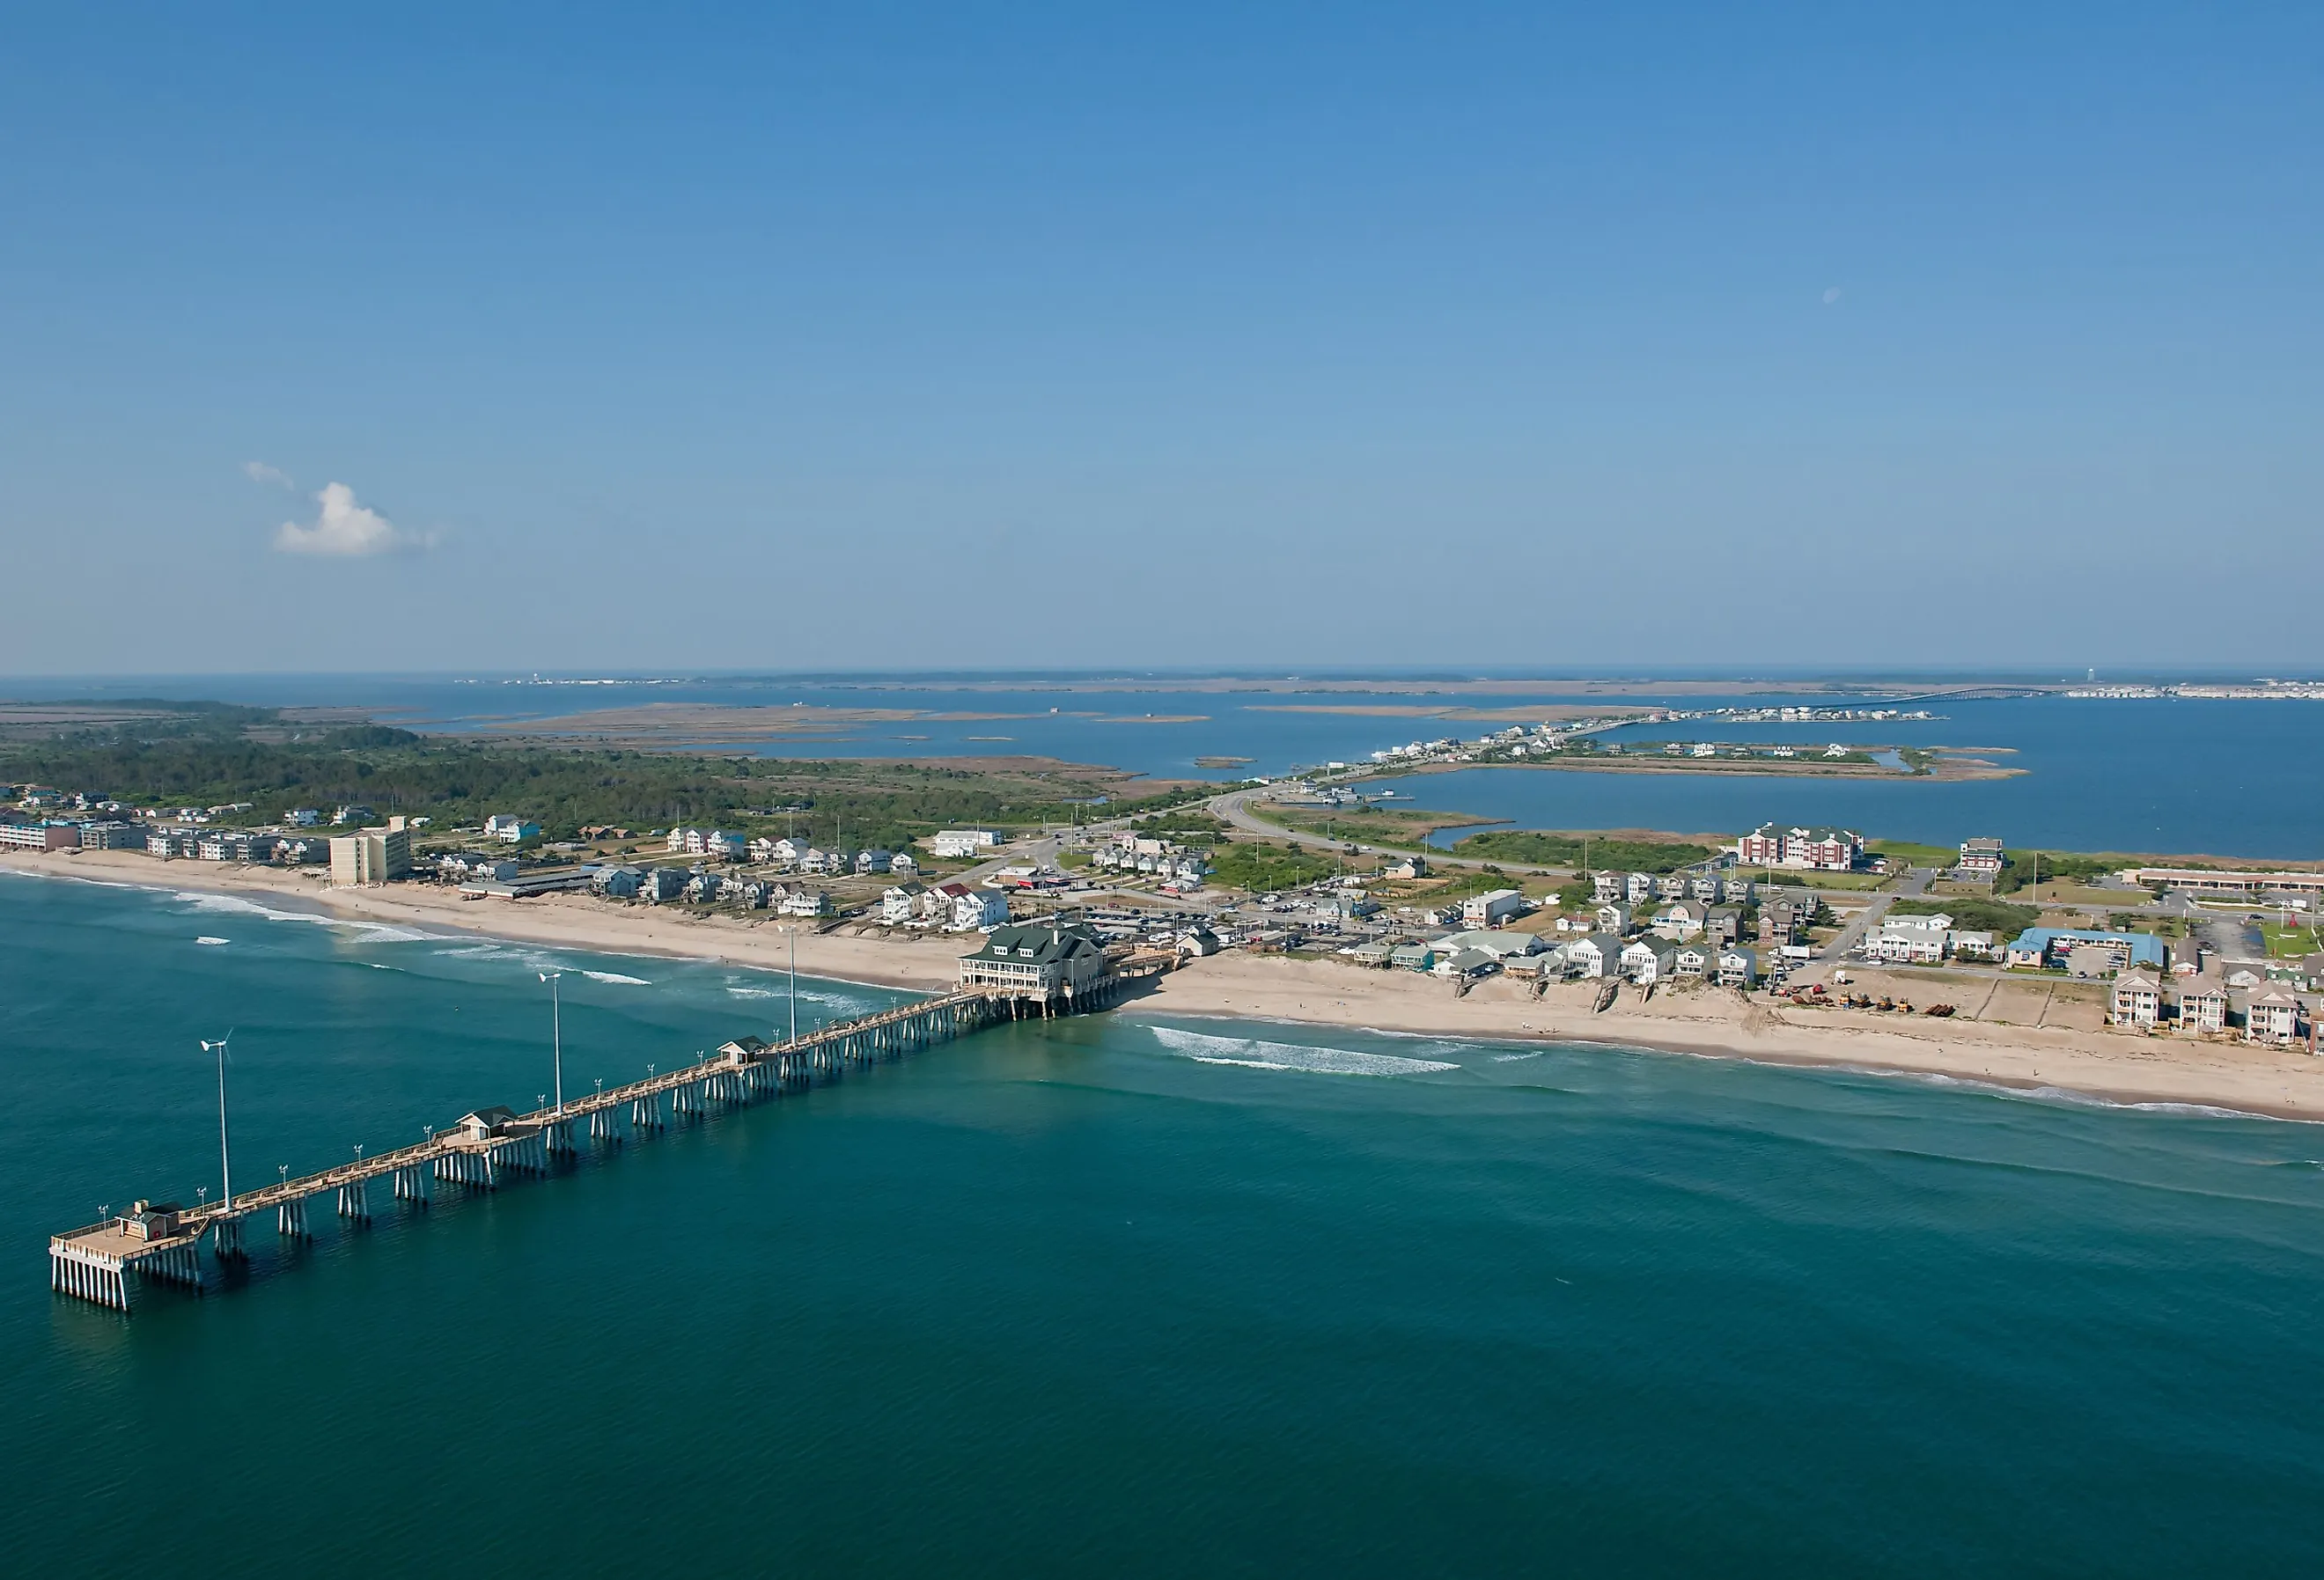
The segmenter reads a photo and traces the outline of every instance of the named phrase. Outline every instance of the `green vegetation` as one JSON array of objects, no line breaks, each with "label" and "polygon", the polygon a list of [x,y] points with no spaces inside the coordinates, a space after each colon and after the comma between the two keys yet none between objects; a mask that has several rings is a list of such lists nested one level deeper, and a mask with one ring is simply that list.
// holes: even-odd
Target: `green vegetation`
[{"label": "green vegetation", "polygon": [[1594,885],[1586,880],[1577,879],[1565,884],[1557,891],[1555,898],[1559,906],[1565,910],[1582,910],[1594,908],[1596,902]]},{"label": "green vegetation", "polygon": [[1418,901],[1428,904],[1446,903],[1500,889],[1523,887],[1519,881],[1501,869],[1489,864],[1477,869],[1462,871],[1450,874],[1448,880],[1417,896]]},{"label": "green vegetation", "polygon": [[1330,876],[1340,869],[1335,862],[1297,848],[1251,843],[1236,843],[1218,848],[1212,856],[1211,882],[1215,885],[1237,888],[1256,893],[1296,888]]},{"label": "green vegetation", "polygon": [[1711,848],[1690,843],[1653,843],[1592,839],[1580,835],[1531,831],[1497,830],[1468,836],[1456,842],[1455,854],[1466,858],[1483,858],[1534,865],[1580,868],[1586,859],[1591,870],[1620,870],[1665,873],[1706,859],[1714,854]]},{"label": "green vegetation", "polygon": [[2259,927],[2264,940],[2268,956],[2273,958],[2296,958],[2324,951],[2324,937],[2313,924],[2297,924],[2287,927],[2279,922],[2261,922]]},{"label": "green vegetation", "polygon": [[1201,786],[1139,798],[1135,782],[1110,771],[958,768],[877,761],[805,761],[547,747],[421,736],[376,725],[305,730],[264,709],[179,709],[43,738],[0,743],[0,777],[101,792],[145,805],[254,803],[248,822],[271,822],[289,807],[362,804],[382,814],[426,815],[440,826],[475,825],[493,813],[519,813],[540,823],[549,838],[574,838],[585,824],[651,827],[700,822],[751,834],[791,832],[898,848],[944,826],[1018,827],[1073,821],[1093,790],[1111,795],[1119,811],[1159,810],[1212,793]]},{"label": "green vegetation", "polygon": [[2010,851],[2006,853],[2004,868],[1993,884],[1996,894],[2014,892],[2034,882],[2037,856],[2040,881],[2064,880],[2087,880],[2108,876],[2126,864],[2122,857],[2051,851]]},{"label": "green vegetation", "polygon": [[1141,836],[1173,839],[1184,845],[1210,846],[1220,843],[1225,836],[1227,826],[1215,817],[1197,807],[1187,807],[1134,819],[1132,827]]},{"label": "green vegetation", "polygon": [[1958,863],[1959,854],[1955,848],[1894,840],[1876,840],[1866,842],[1867,854],[1888,857],[1893,865],[1949,869]]},{"label": "green vegetation", "polygon": [[1400,807],[1392,808],[1370,806],[1350,808],[1286,808],[1268,803],[1253,804],[1252,814],[1286,829],[1356,844],[1425,852],[1427,836],[1438,829],[1486,823],[1491,820],[1465,815]]},{"label": "green vegetation", "polygon": [[1949,898],[1941,900],[1900,899],[1892,904],[1889,913],[1900,915],[1950,914],[1959,929],[1994,932],[1997,940],[2011,938],[2037,924],[2041,912],[2038,907],[1978,899]]}]

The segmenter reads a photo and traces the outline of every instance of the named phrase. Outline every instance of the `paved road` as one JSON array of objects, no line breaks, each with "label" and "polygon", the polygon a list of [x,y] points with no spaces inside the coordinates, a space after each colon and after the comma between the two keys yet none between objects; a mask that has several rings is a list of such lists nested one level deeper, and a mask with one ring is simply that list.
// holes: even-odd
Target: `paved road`
[{"label": "paved road", "polygon": [[1935,875],[1935,869],[1911,868],[1897,892],[1874,892],[1869,903],[1853,916],[1814,957],[1821,961],[1842,961],[1898,898],[1924,895]]},{"label": "paved road", "polygon": [[[1243,789],[1219,796],[1208,803],[1209,811],[1234,828],[1271,838],[1337,852],[1348,848],[1352,842],[1313,833],[1293,830],[1261,819],[1248,808],[1249,800],[1264,798],[1264,792]],[[1508,873],[1534,875],[1554,875],[1570,872],[1571,868],[1455,857],[1431,848],[1426,851],[1427,860],[1435,866],[1480,867],[1489,864]],[[1368,855],[1401,855],[1411,852],[1353,843],[1356,852]]]}]

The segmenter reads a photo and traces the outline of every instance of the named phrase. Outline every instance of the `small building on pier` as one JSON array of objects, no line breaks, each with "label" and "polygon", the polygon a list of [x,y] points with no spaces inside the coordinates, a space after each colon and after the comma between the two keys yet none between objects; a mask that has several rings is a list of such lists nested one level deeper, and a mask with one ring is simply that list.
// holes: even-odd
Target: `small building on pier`
[{"label": "small building on pier", "polygon": [[174,1201],[158,1204],[141,1199],[134,1203],[129,1212],[121,1215],[116,1221],[122,1231],[135,1239],[147,1242],[169,1239],[179,1234],[180,1204]]},{"label": "small building on pier", "polygon": [[453,1130],[470,1140],[481,1141],[503,1134],[518,1121],[519,1115],[507,1106],[496,1104],[463,1115]]}]

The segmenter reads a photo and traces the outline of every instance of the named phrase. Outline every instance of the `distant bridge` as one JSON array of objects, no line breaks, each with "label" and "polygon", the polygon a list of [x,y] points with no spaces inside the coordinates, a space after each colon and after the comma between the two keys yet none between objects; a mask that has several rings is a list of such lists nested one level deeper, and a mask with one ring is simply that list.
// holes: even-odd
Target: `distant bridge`
[{"label": "distant bridge", "polygon": [[426,1141],[189,1209],[139,1204],[128,1214],[51,1237],[52,1289],[126,1313],[140,1284],[151,1280],[203,1289],[208,1279],[201,1249],[207,1239],[212,1262],[245,1261],[244,1224],[272,1209],[277,1235],[286,1243],[307,1239],[309,1201],[329,1194],[338,1215],[360,1224],[371,1221],[373,1183],[386,1178],[396,1201],[425,1208],[434,1181],[477,1190],[495,1190],[505,1177],[549,1174],[559,1158],[578,1154],[582,1124],[591,1143],[618,1145],[628,1137],[834,1078],[847,1067],[896,1059],[1022,1013],[1026,1007],[1006,994],[964,991],[828,1026],[788,1044],[775,1045],[746,1036],[696,1063],[521,1115],[502,1107],[481,1110]]}]

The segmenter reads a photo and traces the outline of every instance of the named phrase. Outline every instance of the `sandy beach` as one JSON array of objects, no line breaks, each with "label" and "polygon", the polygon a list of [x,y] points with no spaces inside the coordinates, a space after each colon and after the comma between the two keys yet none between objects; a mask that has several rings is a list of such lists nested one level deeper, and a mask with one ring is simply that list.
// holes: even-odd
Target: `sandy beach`
[{"label": "sandy beach", "polygon": [[[1494,979],[1457,999],[1450,984],[1412,974],[1232,952],[1175,971],[1120,1012],[1262,1020],[1461,1037],[1586,1042],[1759,1061],[1927,1074],[2027,1089],[2059,1089],[2116,1102],[2199,1104],[2289,1118],[2324,1119],[2324,1060],[2301,1051],[2126,1035],[2074,1026],[2005,1025],[1834,1011],[1773,1010],[1729,990],[1668,990],[1642,1003],[1629,988],[1606,1013],[1591,1013],[1594,984],[1554,987],[1540,1000],[1511,980]],[[0,870],[173,890],[239,893],[267,903],[377,921],[612,953],[673,956],[781,970],[788,961],[789,940],[774,921],[686,916],[676,910],[616,907],[583,895],[555,895],[518,901],[462,900],[455,891],[418,883],[375,890],[329,890],[318,873],[156,860],[134,852],[90,852],[77,855],[0,852]],[[947,987],[964,944],[955,936],[897,938],[800,935],[798,967],[813,975],[924,992]]]}]

